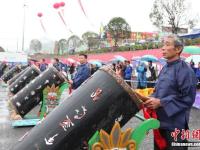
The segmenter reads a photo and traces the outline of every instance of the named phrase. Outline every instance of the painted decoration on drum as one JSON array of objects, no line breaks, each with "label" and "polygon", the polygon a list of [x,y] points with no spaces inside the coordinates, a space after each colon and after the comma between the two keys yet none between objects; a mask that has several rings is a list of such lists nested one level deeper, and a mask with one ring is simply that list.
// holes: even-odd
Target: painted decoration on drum
[{"label": "painted decoration on drum", "polygon": [[54,83],[50,88],[50,86],[46,86],[48,87],[44,89],[43,94],[44,95],[42,108],[41,108],[43,112],[44,110],[45,115],[44,113],[45,116],[51,112],[55,107],[59,105],[61,95],[61,91],[59,90],[59,86],[56,87]]},{"label": "painted decoration on drum", "polygon": [[86,106],[81,106],[82,110],[80,111],[77,109],[75,110],[76,114],[74,117],[74,119],[78,119],[79,120],[83,118],[86,114],[87,110],[85,107]]},{"label": "painted decoration on drum", "polygon": [[46,137],[45,140],[46,145],[53,145],[55,140],[55,136],[56,137],[60,134],[55,134],[55,135],[47,139]]},{"label": "painted decoration on drum", "polygon": [[71,120],[68,115],[66,115],[66,119],[62,121],[59,125],[63,128],[64,131],[67,131],[67,129],[75,125]]},{"label": "painted decoration on drum", "polygon": [[94,102],[98,100],[99,99],[101,94],[102,94],[102,89],[98,88],[97,87],[96,91],[91,94],[91,97]]}]

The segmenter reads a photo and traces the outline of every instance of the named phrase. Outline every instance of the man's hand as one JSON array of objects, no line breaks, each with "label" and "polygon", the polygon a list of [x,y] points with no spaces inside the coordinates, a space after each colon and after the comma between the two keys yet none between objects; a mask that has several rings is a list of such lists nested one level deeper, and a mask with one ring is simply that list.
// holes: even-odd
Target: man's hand
[{"label": "man's hand", "polygon": [[151,97],[146,101],[144,102],[144,106],[150,109],[156,109],[161,106],[160,99],[155,98]]},{"label": "man's hand", "polygon": [[72,84],[73,84],[73,81],[71,80],[66,80],[67,83]]}]

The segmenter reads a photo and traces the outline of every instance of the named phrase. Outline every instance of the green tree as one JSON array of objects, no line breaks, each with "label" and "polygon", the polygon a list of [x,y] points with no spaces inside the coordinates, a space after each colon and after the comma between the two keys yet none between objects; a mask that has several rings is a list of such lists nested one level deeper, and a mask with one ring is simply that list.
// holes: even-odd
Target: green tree
[{"label": "green tree", "polygon": [[5,52],[5,49],[4,48],[0,46],[0,52]]},{"label": "green tree", "polygon": [[191,28],[197,23],[197,18],[192,16],[194,16],[195,15],[191,15],[190,8],[188,3],[186,3],[186,0],[155,0],[153,6],[152,10],[149,16],[151,21],[152,21],[153,25],[161,29],[163,25],[164,26],[170,26],[172,29],[172,33],[176,34],[178,33],[180,28],[183,27],[187,26]]},{"label": "green tree", "polygon": [[67,40],[65,39],[60,39],[58,42],[59,49],[59,53],[62,54],[67,50]]},{"label": "green tree", "polygon": [[115,17],[114,19],[113,17],[105,27],[105,29],[104,29],[107,34],[108,32],[113,40],[114,40],[115,46],[118,46],[118,41],[123,39],[127,39],[130,38],[131,33],[131,29],[130,25],[126,22],[126,20],[120,17]]},{"label": "green tree", "polygon": [[71,50],[75,52],[75,50],[83,44],[83,43],[80,38],[76,35],[72,35],[72,36],[68,38],[67,43],[67,47],[69,51]]},{"label": "green tree", "polygon": [[34,40],[31,40],[29,49],[30,49],[31,52],[36,52],[36,53],[41,51],[42,47],[42,43],[38,40],[36,39],[32,39]]},{"label": "green tree", "polygon": [[85,32],[82,36],[83,42],[87,44],[88,48],[89,51],[91,48],[96,48],[94,49],[99,48],[100,42],[100,38],[97,33],[88,31],[89,32]]}]

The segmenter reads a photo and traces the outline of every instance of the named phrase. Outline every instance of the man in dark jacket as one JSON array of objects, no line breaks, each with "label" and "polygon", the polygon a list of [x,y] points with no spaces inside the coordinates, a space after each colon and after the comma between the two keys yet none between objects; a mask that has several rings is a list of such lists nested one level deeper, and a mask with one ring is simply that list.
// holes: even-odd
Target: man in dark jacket
[{"label": "man in dark jacket", "polygon": [[87,62],[87,55],[83,54],[80,54],[79,56],[79,60],[80,64],[77,69],[77,71],[72,79],[72,80],[67,81],[72,85],[72,89],[77,89],[84,81],[90,77],[91,73],[91,71],[88,63]]},{"label": "man in dark jacket", "polygon": [[132,71],[133,70],[130,64],[130,63],[131,62],[126,60],[125,63],[126,67],[125,68],[124,75],[124,79],[129,81],[126,82],[131,86],[131,83]]},{"label": "man in dark jacket", "polygon": [[[173,147],[173,143],[178,142],[178,143],[187,142],[187,138],[180,135],[186,134],[181,132],[183,132],[190,128],[188,127],[190,111],[195,100],[197,79],[196,78],[194,72],[185,62],[180,59],[180,55],[183,49],[183,43],[175,36],[171,35],[164,38],[162,50],[163,57],[167,60],[167,64],[163,68],[160,73],[158,80],[155,87],[155,91],[153,94],[144,104],[147,108],[155,110],[159,121],[160,121],[160,126],[159,131],[161,135],[166,142],[168,146],[164,150],[187,150],[187,146],[185,147]],[[159,143],[155,141],[155,150],[159,150]],[[174,131],[178,131],[177,138],[174,132]]]},{"label": "man in dark jacket", "polygon": [[39,68],[40,66],[40,71],[42,72],[46,70],[48,66],[48,65],[43,57],[42,61],[42,63],[41,61]]}]

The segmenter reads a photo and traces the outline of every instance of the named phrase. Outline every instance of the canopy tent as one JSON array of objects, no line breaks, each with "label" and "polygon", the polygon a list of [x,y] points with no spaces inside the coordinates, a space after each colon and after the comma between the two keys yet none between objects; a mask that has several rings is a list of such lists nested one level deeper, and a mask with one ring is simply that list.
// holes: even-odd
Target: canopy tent
[{"label": "canopy tent", "polygon": [[190,38],[191,39],[200,38],[200,29],[196,29],[194,30],[189,34],[179,35],[180,38]]},{"label": "canopy tent", "polygon": [[183,50],[183,52],[191,54],[200,54],[200,47],[196,46],[185,46]]},{"label": "canopy tent", "polygon": [[191,55],[190,57],[186,58],[186,60],[185,61],[189,63],[192,61],[194,62],[196,66],[197,66],[200,61],[200,55]]},{"label": "canopy tent", "polygon": [[0,62],[15,63],[20,63],[24,64],[28,63],[28,56],[26,54],[22,53],[8,52],[1,52],[0,55]]},{"label": "canopy tent", "polygon": [[158,62],[158,58],[154,57],[156,56],[150,55],[143,55],[141,58],[142,61],[147,61]]}]

